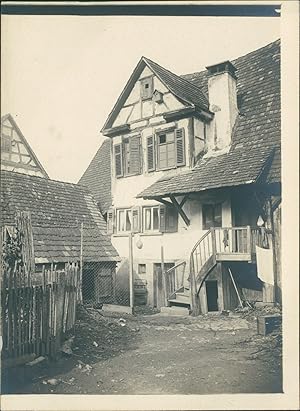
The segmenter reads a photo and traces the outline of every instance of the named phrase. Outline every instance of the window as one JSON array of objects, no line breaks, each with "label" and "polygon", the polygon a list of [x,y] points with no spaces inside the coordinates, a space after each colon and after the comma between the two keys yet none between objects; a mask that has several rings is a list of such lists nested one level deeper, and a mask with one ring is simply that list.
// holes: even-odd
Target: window
[{"label": "window", "polygon": [[222,205],[220,204],[205,204],[202,206],[203,222],[203,229],[208,229],[211,227],[221,227],[222,225]]},{"label": "window", "polygon": [[143,208],[143,232],[176,232],[178,229],[178,214],[174,207],[170,206],[158,205],[160,206],[152,206]]},{"label": "window", "polygon": [[146,78],[145,78],[140,81],[141,86],[141,96],[142,100],[151,99],[153,94],[153,77],[148,77]]},{"label": "window", "polygon": [[151,231],[159,231],[159,206],[155,207],[144,207],[143,210],[143,230],[144,232]]},{"label": "window", "polygon": [[138,274],[141,275],[146,274],[146,264],[138,264]]},{"label": "window", "polygon": [[122,142],[114,146],[115,170],[116,177],[119,177],[140,174],[141,172],[141,159],[140,140],[140,136],[131,136],[133,137],[124,138]]},{"label": "window", "polygon": [[12,141],[10,137],[8,136],[2,135],[1,138],[1,151],[7,153],[9,153],[11,150]]},{"label": "window", "polygon": [[[167,169],[185,165],[185,157],[184,134],[184,129],[182,128],[180,129],[164,131],[157,134],[157,168],[161,170],[163,169]],[[147,155],[148,165],[148,171],[149,169],[149,159],[150,161],[150,168],[152,164],[150,159],[154,157],[149,150],[149,147],[151,147],[150,140],[146,142],[148,151]]]},{"label": "window", "polygon": [[121,233],[124,232],[130,232],[131,230],[132,218],[132,214],[131,209],[118,209],[117,212],[117,232]]}]

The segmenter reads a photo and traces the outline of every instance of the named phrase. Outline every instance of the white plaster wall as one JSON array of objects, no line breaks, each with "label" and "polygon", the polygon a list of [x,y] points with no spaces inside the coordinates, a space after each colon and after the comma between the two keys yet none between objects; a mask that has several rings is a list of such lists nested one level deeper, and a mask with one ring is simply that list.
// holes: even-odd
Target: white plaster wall
[{"label": "white plaster wall", "polygon": [[[225,72],[221,74],[211,76],[208,80],[209,99],[210,105],[210,110],[214,112],[215,116],[210,126],[210,132],[208,136],[209,139],[208,144],[208,149],[222,149],[230,145],[231,141],[231,133],[236,117],[238,113],[237,109],[236,90],[236,82],[231,75]],[[214,146],[214,137],[216,133],[217,139],[217,147]]]}]

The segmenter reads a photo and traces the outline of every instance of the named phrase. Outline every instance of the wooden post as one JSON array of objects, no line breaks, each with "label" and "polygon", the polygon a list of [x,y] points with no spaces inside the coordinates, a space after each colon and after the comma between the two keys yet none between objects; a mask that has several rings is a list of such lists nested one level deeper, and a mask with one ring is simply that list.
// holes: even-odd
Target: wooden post
[{"label": "wooden post", "polygon": [[212,245],[212,253],[215,257],[216,255],[216,237],[215,230],[214,228],[210,228],[211,233]]},{"label": "wooden post", "polygon": [[133,270],[133,233],[129,233],[129,281],[130,301],[130,307],[133,308],[134,306],[134,292],[133,285],[134,287]]},{"label": "wooden post", "polygon": [[84,228],[84,224],[82,221],[80,230],[81,234],[81,238],[80,257],[80,267],[79,280],[78,291],[77,295],[79,298],[79,302],[81,305],[83,301],[82,290],[82,285],[83,267],[83,238],[84,240],[83,232]]},{"label": "wooden post", "polygon": [[165,274],[164,257],[164,249],[162,245],[161,246],[161,270],[162,276],[163,290],[164,302],[165,306],[168,306],[168,292],[166,286],[167,288],[167,283]]},{"label": "wooden post", "polygon": [[272,214],[271,198],[268,198],[267,203],[266,201],[267,219],[267,227],[268,227],[270,231],[269,242],[270,242],[269,247],[272,251],[273,257],[273,267],[274,285],[263,282],[263,302],[266,303],[274,304],[275,300],[276,275],[276,260],[275,251],[274,230]]},{"label": "wooden post", "polygon": [[247,253],[251,254],[251,227],[249,226],[247,226]]},{"label": "wooden post", "polygon": [[196,316],[200,315],[200,304],[199,299],[197,293],[197,287],[195,275],[195,271],[193,266],[193,262],[191,259],[190,266],[190,277],[191,297],[191,305],[192,315],[194,316]]}]

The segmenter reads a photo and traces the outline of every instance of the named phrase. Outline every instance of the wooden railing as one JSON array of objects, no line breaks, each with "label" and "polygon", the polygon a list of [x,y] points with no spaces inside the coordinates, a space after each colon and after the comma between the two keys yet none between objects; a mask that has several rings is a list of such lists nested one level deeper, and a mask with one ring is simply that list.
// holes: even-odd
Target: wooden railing
[{"label": "wooden railing", "polygon": [[219,254],[238,253],[236,254],[246,253],[251,254],[251,230],[250,225],[246,227],[229,227],[211,228],[211,231],[215,233],[214,238],[215,236],[216,248],[216,253]]},{"label": "wooden railing", "polygon": [[165,279],[166,298],[169,299],[173,297],[176,292],[184,288],[185,282],[188,278],[185,278],[186,274],[186,261],[181,261],[169,269],[164,273]]},{"label": "wooden railing", "polygon": [[200,271],[203,266],[210,257],[215,254],[215,243],[214,234],[212,230],[210,230],[203,235],[193,248],[191,252],[191,270],[197,275]]}]

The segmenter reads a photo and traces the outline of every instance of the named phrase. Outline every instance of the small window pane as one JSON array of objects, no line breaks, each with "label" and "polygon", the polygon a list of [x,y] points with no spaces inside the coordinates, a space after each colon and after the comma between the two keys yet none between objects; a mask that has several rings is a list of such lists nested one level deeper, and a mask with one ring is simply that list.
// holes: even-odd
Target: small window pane
[{"label": "small window pane", "polygon": [[118,213],[119,219],[119,224],[118,231],[125,231],[125,214],[124,210],[120,210]]},{"label": "small window pane", "polygon": [[146,264],[138,264],[138,274],[146,274]]},{"label": "small window pane", "polygon": [[145,211],[145,230],[150,230],[151,228],[151,209],[149,208],[147,208],[143,211]]},{"label": "small window pane", "polygon": [[154,208],[153,211],[153,230],[158,230],[159,228],[159,210],[158,208]]},{"label": "small window pane", "polygon": [[131,210],[126,210],[126,231],[131,231]]},{"label": "small window pane", "polygon": [[159,136],[159,143],[162,144],[166,143],[166,136],[167,135],[163,134]]},{"label": "small window pane", "polygon": [[174,133],[172,132],[173,133],[169,133],[167,134],[167,138],[166,141],[169,142],[174,142]]}]

